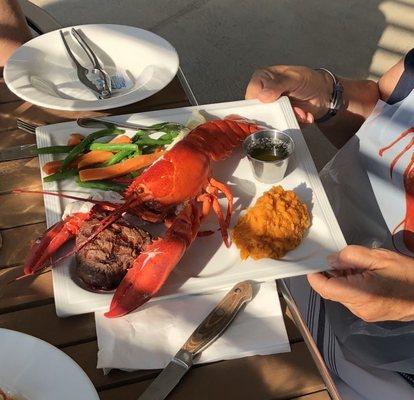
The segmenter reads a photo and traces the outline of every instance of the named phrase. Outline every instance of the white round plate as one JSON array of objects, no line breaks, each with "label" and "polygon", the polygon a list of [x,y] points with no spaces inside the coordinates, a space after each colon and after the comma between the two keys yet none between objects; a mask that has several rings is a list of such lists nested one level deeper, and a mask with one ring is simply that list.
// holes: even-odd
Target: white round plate
[{"label": "white round plate", "polygon": [[19,399],[36,400],[71,400],[75,399],[90,400],[100,400],[94,387],[84,371],[66,354],[49,344],[37,338],[15,331],[0,328],[0,375],[0,388]]},{"label": "white round plate", "polygon": [[[34,38],[15,51],[6,64],[4,71],[4,79],[10,90],[23,99],[37,105],[53,109],[77,111],[100,110],[118,107],[133,103],[151,96],[166,86],[174,77],[178,70],[179,62],[177,53],[170,43],[155,34],[145,30],[129,26],[106,24],[74,26],[85,34],[91,47],[109,74],[125,78],[127,87],[116,92],[108,99],[98,100],[96,95],[79,81],[75,67],[66,50],[58,30]],[[85,53],[71,35],[70,27],[62,29],[70,47],[82,65],[90,69],[91,64]]]}]

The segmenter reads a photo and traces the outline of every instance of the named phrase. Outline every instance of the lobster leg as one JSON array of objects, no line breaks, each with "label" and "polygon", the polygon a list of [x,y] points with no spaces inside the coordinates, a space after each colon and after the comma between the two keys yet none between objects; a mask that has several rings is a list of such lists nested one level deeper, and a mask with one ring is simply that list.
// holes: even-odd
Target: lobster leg
[{"label": "lobster leg", "polygon": [[216,188],[212,187],[208,187],[207,190],[211,197],[211,202],[213,209],[213,210],[217,216],[219,222],[221,234],[224,242],[227,247],[230,247],[230,243],[228,239],[228,234],[226,222],[222,211],[219,203],[217,197],[218,190]]},{"label": "lobster leg", "polygon": [[227,200],[227,210],[225,224],[226,222],[227,227],[229,226],[231,217],[233,210],[233,195],[228,187],[224,184],[218,181],[213,178],[210,178],[209,182],[211,186],[212,186],[220,190],[225,196]]},{"label": "lobster leg", "polygon": [[111,318],[122,316],[137,308],[146,302],[157,293],[180,260],[185,252],[197,235],[200,225],[201,213],[195,202],[189,202],[178,215],[166,233],[165,237],[157,239],[148,246],[136,259],[117,289],[111,302],[110,309],[104,316]]},{"label": "lobster leg", "polygon": [[79,228],[84,221],[89,218],[89,213],[76,213],[57,223],[50,228],[39,238],[35,242],[30,251],[29,256],[26,260],[24,266],[24,274],[29,275],[34,274],[43,268],[47,260],[65,243],[71,238],[75,236]]}]

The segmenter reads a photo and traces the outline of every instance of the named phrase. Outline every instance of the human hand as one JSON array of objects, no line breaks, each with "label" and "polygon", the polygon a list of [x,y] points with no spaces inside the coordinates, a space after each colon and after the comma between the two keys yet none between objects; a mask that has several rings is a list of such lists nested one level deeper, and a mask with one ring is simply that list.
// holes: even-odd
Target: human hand
[{"label": "human hand", "polygon": [[326,299],[342,303],[346,307],[355,315],[368,322],[392,320],[397,321],[414,321],[414,259],[399,254],[385,249],[370,249],[360,246],[351,245],[328,257],[328,261],[333,270],[325,274],[317,273],[308,275],[308,280],[313,289]]},{"label": "human hand", "polygon": [[329,108],[330,100],[332,94],[333,86],[332,78],[323,71],[316,71],[307,67],[297,66],[289,66],[279,65],[257,70],[253,74],[246,90],[245,99],[258,99],[263,102],[273,102],[283,95],[289,96],[295,113],[299,121],[303,123],[310,123],[326,114]]}]

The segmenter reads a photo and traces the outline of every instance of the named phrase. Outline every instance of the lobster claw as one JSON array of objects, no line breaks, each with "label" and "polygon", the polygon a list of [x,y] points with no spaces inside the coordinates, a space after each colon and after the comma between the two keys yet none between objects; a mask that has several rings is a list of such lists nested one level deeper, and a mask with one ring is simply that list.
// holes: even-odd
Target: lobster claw
[{"label": "lobster claw", "polygon": [[44,265],[59,248],[71,238],[75,236],[81,224],[89,217],[89,213],[76,213],[67,217],[62,221],[60,221],[48,229],[43,235],[38,238],[32,246],[24,265],[24,275],[32,275],[44,268]]},{"label": "lobster claw", "polygon": [[189,246],[197,235],[200,225],[201,214],[195,202],[189,202],[173,221],[165,236],[154,241],[141,253],[130,268],[118,287],[112,300],[109,311],[104,316],[111,318],[122,316],[132,311],[146,302],[158,292],[165,282],[172,271],[178,263]]}]

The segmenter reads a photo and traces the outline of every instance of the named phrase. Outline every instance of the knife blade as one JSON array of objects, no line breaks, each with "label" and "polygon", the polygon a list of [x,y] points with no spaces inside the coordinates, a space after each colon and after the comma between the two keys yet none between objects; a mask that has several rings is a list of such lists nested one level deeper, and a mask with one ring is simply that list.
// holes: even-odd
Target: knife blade
[{"label": "knife blade", "polygon": [[192,365],[195,357],[215,341],[228,327],[242,307],[253,298],[253,290],[251,282],[245,281],[235,285],[201,323],[192,334],[164,369],[139,398],[139,400],[164,400],[168,395],[179,382]]},{"label": "knife blade", "polygon": [[10,161],[19,159],[35,157],[37,156],[32,152],[37,148],[35,144],[25,144],[27,145],[16,146],[5,148],[0,150],[0,162],[6,161]]}]

